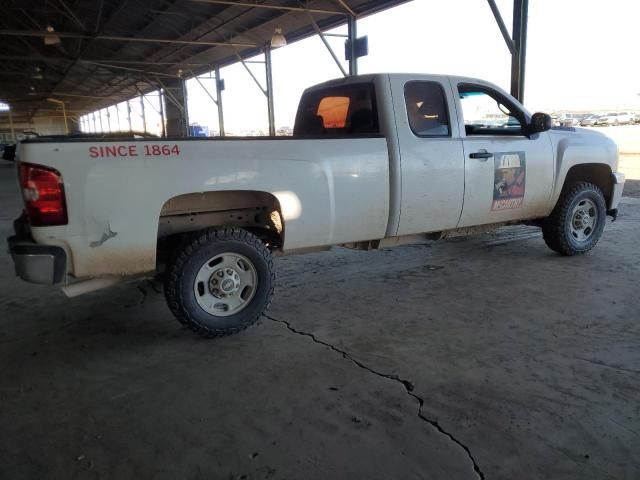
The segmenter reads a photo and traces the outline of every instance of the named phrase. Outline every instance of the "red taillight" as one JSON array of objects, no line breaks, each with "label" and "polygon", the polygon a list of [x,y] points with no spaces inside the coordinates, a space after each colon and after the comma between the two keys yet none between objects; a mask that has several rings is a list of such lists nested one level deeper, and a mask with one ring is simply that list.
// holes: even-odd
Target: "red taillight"
[{"label": "red taillight", "polygon": [[62,177],[57,170],[42,166],[25,163],[20,163],[20,183],[23,191],[23,195],[30,224],[34,226],[45,226],[64,225],[68,222],[64,189]]}]

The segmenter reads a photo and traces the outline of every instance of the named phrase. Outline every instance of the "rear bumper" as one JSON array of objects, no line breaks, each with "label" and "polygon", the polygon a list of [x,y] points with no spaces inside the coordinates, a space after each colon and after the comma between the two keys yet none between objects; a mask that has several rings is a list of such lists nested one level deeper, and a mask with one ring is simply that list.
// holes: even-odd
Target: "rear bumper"
[{"label": "rear bumper", "polygon": [[13,259],[16,275],[28,282],[42,284],[54,284],[63,282],[66,276],[67,259],[65,250],[57,246],[35,244],[32,240],[26,218],[24,214],[14,222],[15,235],[8,238],[9,251]]}]

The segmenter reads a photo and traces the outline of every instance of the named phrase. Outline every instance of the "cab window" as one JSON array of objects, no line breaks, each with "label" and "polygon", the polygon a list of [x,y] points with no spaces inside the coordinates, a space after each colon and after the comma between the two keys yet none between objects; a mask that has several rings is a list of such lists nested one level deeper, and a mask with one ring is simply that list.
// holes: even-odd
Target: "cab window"
[{"label": "cab window", "polygon": [[350,98],[346,96],[333,96],[322,98],[317,109],[316,115],[322,118],[324,128],[329,129],[344,128],[347,123],[347,119],[350,103]]},{"label": "cab window", "polygon": [[466,135],[523,135],[524,116],[521,111],[514,106],[508,99],[499,93],[483,86],[477,86],[465,84],[460,84],[458,88]]},{"label": "cab window", "polygon": [[372,83],[361,83],[329,87],[303,94],[296,117],[294,129],[294,135],[342,135],[379,134],[379,125],[375,99],[374,87]]},{"label": "cab window", "polygon": [[450,125],[445,93],[442,86],[439,83],[431,81],[416,81],[405,84],[405,101],[410,128],[416,136],[423,137],[445,137],[450,135]]}]

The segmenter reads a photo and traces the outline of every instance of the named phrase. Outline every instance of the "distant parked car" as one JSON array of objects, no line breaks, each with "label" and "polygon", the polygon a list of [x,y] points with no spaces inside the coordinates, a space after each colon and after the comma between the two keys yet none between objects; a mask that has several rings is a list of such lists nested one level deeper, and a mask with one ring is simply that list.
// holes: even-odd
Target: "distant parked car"
[{"label": "distant parked car", "polygon": [[620,125],[625,125],[633,123],[633,116],[628,112],[612,112],[602,116],[600,118],[595,125],[615,126]]},{"label": "distant parked car", "polygon": [[599,117],[596,123],[596,125],[601,126],[609,126],[618,125],[618,118],[617,113],[613,112],[610,112]]},{"label": "distant parked car", "polygon": [[580,121],[580,125],[583,126],[595,126],[599,118],[599,115],[592,114],[585,117]]},{"label": "distant parked car", "polygon": [[584,119],[584,114],[566,113],[559,116],[559,125],[565,127],[574,127],[579,125],[583,117]]},{"label": "distant parked car", "polygon": [[634,122],[634,116],[632,113],[628,112],[619,112],[617,115],[617,123],[621,125],[626,125],[630,124]]}]

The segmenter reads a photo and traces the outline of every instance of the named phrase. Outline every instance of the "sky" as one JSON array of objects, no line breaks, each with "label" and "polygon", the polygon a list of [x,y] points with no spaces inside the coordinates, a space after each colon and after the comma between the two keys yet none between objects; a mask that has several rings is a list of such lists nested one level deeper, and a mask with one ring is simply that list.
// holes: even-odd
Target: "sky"
[{"label": "sky", "polygon": [[[640,63],[638,27],[640,23],[640,0],[530,0],[524,105],[531,111],[588,110],[640,110]],[[368,36],[369,55],[359,59],[359,73],[396,72],[449,74],[475,77],[490,81],[508,91],[510,83],[510,55],[486,0],[414,0],[406,4],[358,20],[358,36]],[[341,72],[318,36],[314,36],[272,51],[276,127],[293,126],[298,101],[305,87],[341,76]],[[252,131],[268,133],[267,99],[241,63],[220,69],[226,86],[222,96],[226,133],[239,134]],[[218,129],[217,108],[201,85],[190,79],[187,83],[189,122],[207,126],[212,132]],[[511,25],[512,0],[496,0],[508,29]],[[263,63],[247,63],[248,67],[265,88],[265,68]],[[340,59],[344,58],[344,38],[326,37]],[[212,78],[201,80],[215,98],[215,88]],[[346,34],[346,25],[330,32]],[[259,62],[265,58],[261,55],[249,60]],[[347,70],[347,61],[341,63]]]}]

